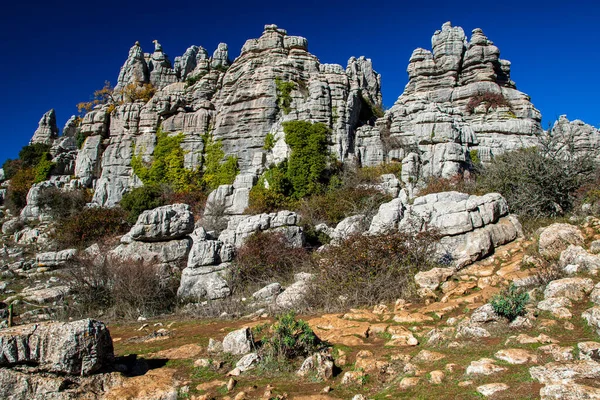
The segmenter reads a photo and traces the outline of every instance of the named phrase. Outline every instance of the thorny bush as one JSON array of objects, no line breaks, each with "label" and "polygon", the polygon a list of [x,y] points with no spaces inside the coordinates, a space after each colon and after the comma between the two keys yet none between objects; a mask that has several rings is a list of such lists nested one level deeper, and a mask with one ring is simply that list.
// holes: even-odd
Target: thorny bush
[{"label": "thorny bush", "polygon": [[68,307],[67,314],[80,317],[95,315],[111,318],[121,318],[134,319],[140,316],[146,317],[173,311],[176,304],[176,293],[179,281],[176,276],[165,275],[156,264],[149,264],[139,260],[122,260],[114,257],[97,255],[76,258],[65,271],[65,277],[73,295],[75,301]]},{"label": "thorny bush", "polygon": [[435,248],[439,235],[432,231],[417,233],[402,233],[398,232],[375,236],[356,235],[348,238],[338,246],[330,246],[318,254],[317,262],[317,275],[312,286],[313,294],[308,296],[311,306],[328,310],[371,305],[381,302],[390,302],[402,297],[414,295],[414,276],[417,272],[435,267],[437,263]]},{"label": "thorny bush", "polygon": [[281,232],[258,232],[247,238],[244,244],[237,252],[232,273],[230,286],[233,290],[242,292],[246,289],[257,289],[267,284],[275,282],[285,283],[292,280],[294,272],[298,272],[302,267],[309,265],[311,257],[306,249],[293,247]]}]

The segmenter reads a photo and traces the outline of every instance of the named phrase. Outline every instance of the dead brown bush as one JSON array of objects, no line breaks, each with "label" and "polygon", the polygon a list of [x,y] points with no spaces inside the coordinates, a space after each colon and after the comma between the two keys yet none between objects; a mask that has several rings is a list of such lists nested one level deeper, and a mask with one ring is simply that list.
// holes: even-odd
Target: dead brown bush
[{"label": "dead brown bush", "polygon": [[428,194],[452,191],[456,191],[469,194],[478,194],[477,185],[475,179],[466,179],[463,175],[459,174],[449,178],[430,177],[423,188],[419,190],[418,195],[423,196]]},{"label": "dead brown bush", "polygon": [[178,276],[164,276],[158,265],[153,265],[137,260],[121,260],[110,257],[77,257],[65,271],[65,278],[75,301],[68,308],[68,315],[80,317],[99,316],[115,318],[135,319],[140,316],[151,316],[172,311],[176,304],[176,293],[179,282]]},{"label": "dead brown bush", "polygon": [[395,232],[387,235],[369,236],[358,235],[350,237],[338,246],[331,246],[317,255],[317,277],[314,281],[313,292],[308,298],[312,307],[328,310],[336,310],[351,307],[367,306],[383,302],[390,302],[402,297],[414,295],[414,275],[421,270],[427,270],[437,265],[435,257],[435,244],[439,237],[434,232],[424,232],[415,234]]},{"label": "dead brown bush", "polygon": [[292,247],[284,235],[280,232],[258,232],[247,238],[244,244],[237,252],[229,287],[234,291],[241,292],[258,289],[267,284],[275,282],[286,283],[292,280],[294,273],[300,271],[310,264],[311,257],[306,249]]}]

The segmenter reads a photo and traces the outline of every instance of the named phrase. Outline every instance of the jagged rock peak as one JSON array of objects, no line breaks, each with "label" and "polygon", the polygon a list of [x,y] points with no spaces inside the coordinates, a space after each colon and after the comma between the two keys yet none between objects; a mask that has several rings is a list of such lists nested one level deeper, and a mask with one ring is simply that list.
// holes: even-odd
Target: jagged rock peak
[{"label": "jagged rock peak", "polygon": [[516,87],[510,79],[510,62],[500,59],[500,50],[487,37],[480,28],[474,29],[468,42],[462,27],[453,27],[450,22],[446,22],[441,29],[436,31],[432,38],[432,51],[420,48],[416,49],[411,56],[407,70],[409,78],[405,93],[418,92],[434,88],[462,86],[474,82],[494,82],[504,87]]},{"label": "jagged rock peak", "polygon": [[561,115],[554,124],[550,132],[552,136],[556,138],[561,143],[568,143],[572,146],[566,147],[578,154],[586,154],[600,161],[600,155],[597,150],[600,146],[600,130],[580,120],[569,121],[566,115]]},{"label": "jagged rock peak", "polygon": [[30,144],[40,143],[47,144],[52,144],[53,140],[58,137],[59,130],[57,126],[55,109],[51,109],[44,114],[40,120],[37,128],[31,140],[30,139]]},{"label": "jagged rock peak", "polygon": [[214,69],[222,67],[228,67],[231,63],[229,59],[228,52],[228,45],[225,43],[219,43],[218,47],[213,53],[211,64],[211,67]]},{"label": "jagged rock peak", "polygon": [[123,66],[121,67],[117,82],[115,89],[120,89],[131,83],[147,83],[149,80],[149,75],[148,66],[145,60],[144,54],[140,45],[139,41],[136,41],[134,45],[130,48],[128,57]]},{"label": "jagged rock peak", "polygon": [[275,49],[286,49],[284,50],[299,49],[308,51],[308,42],[306,38],[298,36],[288,36],[286,30],[278,28],[277,25],[269,24],[270,25],[265,25],[263,33],[260,38],[247,40],[242,49],[241,53],[242,57],[245,53]]}]

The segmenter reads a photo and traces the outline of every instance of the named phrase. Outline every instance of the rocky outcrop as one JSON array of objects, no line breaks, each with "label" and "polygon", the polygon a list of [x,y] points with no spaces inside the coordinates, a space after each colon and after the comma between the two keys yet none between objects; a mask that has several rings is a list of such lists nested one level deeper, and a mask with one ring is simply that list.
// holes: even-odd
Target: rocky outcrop
[{"label": "rocky outcrop", "polygon": [[543,132],[540,125],[541,115],[532,105],[527,95],[516,90],[514,82],[510,80],[510,62],[499,58],[499,50],[483,33],[481,29],[474,29],[469,42],[461,27],[453,27],[448,21],[432,38],[432,51],[419,48],[413,52],[407,69],[409,80],[403,93],[385,116],[377,121],[374,127],[364,127],[358,130],[356,140],[356,154],[363,165],[374,165],[394,159],[402,160],[412,151],[419,159],[419,177],[437,176],[448,177],[461,172],[469,161],[470,151],[476,150],[480,159],[485,162],[493,155],[517,148],[536,145],[536,135]]},{"label": "rocky outcrop", "polygon": [[219,236],[219,240],[226,244],[230,244],[236,247],[241,247],[247,237],[255,233],[269,230],[283,233],[289,243],[295,247],[301,247],[304,243],[304,236],[302,228],[297,225],[299,221],[299,217],[295,212],[287,211],[280,211],[276,213],[252,215],[250,216],[239,216],[230,220],[227,227]]},{"label": "rocky outcrop", "polygon": [[212,300],[222,298],[228,296],[231,291],[225,278],[230,270],[230,262],[233,258],[234,250],[233,245],[224,243],[219,240],[215,240],[208,235],[203,228],[197,228],[191,236],[193,241],[186,268],[182,272],[180,285],[177,293],[180,298],[195,299],[197,300],[207,298]]},{"label": "rocky outcrop", "polygon": [[156,242],[173,240],[182,238],[191,233],[194,228],[194,218],[189,205],[185,204],[172,204],[145,211],[140,214],[135,225],[131,229],[121,240],[126,243],[130,240],[146,242]]},{"label": "rocky outcrop", "polygon": [[600,146],[600,130],[580,120],[569,121],[565,115],[561,115],[557,121],[553,125],[551,130],[552,136],[561,148],[558,153],[564,152],[566,157],[570,153],[574,153],[579,156],[586,156],[600,162],[600,155],[597,150]]},{"label": "rocky outcrop", "polygon": [[89,375],[108,365],[114,359],[112,341],[109,331],[103,323],[89,319],[66,323],[45,323],[26,325],[0,330],[0,367],[10,367],[20,365],[34,365],[41,371],[63,374],[80,375]]},{"label": "rocky outcrop", "polygon": [[372,221],[368,234],[380,234],[392,231],[415,232],[431,229],[442,237],[438,247],[440,257],[447,259],[458,269],[492,253],[494,248],[514,240],[521,235],[521,227],[514,216],[509,215],[507,202],[500,194],[492,193],[481,196],[471,196],[457,192],[442,192],[415,198],[412,204],[404,204],[400,197],[382,205]]},{"label": "rocky outcrop", "polygon": [[58,136],[59,130],[57,126],[55,109],[51,109],[43,115],[39,122],[38,128],[36,129],[30,142],[30,144],[40,143],[50,145]]}]

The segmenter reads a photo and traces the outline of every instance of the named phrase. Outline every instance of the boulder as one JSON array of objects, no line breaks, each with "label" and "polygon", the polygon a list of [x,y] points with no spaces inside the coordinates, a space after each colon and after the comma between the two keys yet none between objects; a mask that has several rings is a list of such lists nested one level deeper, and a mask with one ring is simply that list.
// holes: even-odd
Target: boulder
[{"label": "boulder", "polygon": [[271,300],[281,293],[282,289],[280,283],[272,283],[257,291],[252,294],[252,297],[257,300],[269,301]]},{"label": "boulder", "polygon": [[540,254],[549,257],[553,257],[558,256],[571,245],[580,246],[584,245],[584,237],[580,230],[575,226],[564,223],[555,223],[542,230],[540,235],[538,247]]},{"label": "boulder", "polygon": [[421,288],[426,288],[433,291],[437,289],[441,283],[445,282],[448,278],[454,274],[454,269],[450,268],[434,268],[428,271],[423,271],[416,274],[414,278],[417,285]]},{"label": "boulder", "polygon": [[109,331],[102,322],[88,319],[68,323],[52,322],[26,325],[0,330],[0,367],[10,367],[18,365],[36,365],[39,370],[58,374],[81,375],[89,375],[109,365],[114,359],[112,340]]},{"label": "boulder", "polygon": [[592,291],[594,287],[593,281],[589,278],[565,278],[557,280],[551,281],[547,286],[544,292],[544,297],[545,299],[561,297],[565,297],[571,300],[580,301]]},{"label": "boulder", "polygon": [[566,381],[578,379],[600,379],[600,363],[589,360],[578,360],[580,361],[568,362],[553,362],[543,366],[533,367],[529,369],[530,374],[533,379],[543,384],[561,383]]},{"label": "boulder", "polygon": [[310,282],[313,277],[311,274],[307,274],[299,273],[301,274],[296,274],[294,283],[286,288],[282,293],[277,296],[276,301],[277,306],[282,309],[298,309],[303,307],[306,297],[310,290]]},{"label": "boulder", "polygon": [[223,347],[223,352],[228,353],[235,355],[244,355],[250,353],[254,348],[254,340],[251,332],[249,328],[245,327],[229,333],[224,338],[222,343]]},{"label": "boulder", "polygon": [[222,264],[196,268],[186,268],[182,271],[180,284],[177,293],[178,297],[185,298],[197,301],[205,298],[212,300],[224,298],[228,296],[231,292],[225,277],[228,273],[230,268],[230,263],[222,263]]},{"label": "boulder", "polygon": [[60,251],[56,252],[52,252],[38,253],[36,256],[36,262],[39,267],[56,267],[65,265],[69,261],[73,259],[77,254],[77,249],[67,249]]},{"label": "boulder", "polygon": [[561,252],[559,262],[560,266],[564,268],[569,265],[578,265],[582,269],[594,273],[600,269],[600,256],[589,254],[582,246],[569,245],[567,249]]},{"label": "boulder", "polygon": [[139,216],[136,223],[126,236],[136,241],[155,242],[166,241],[183,238],[194,231],[194,219],[189,205],[183,204],[172,204],[145,211]]},{"label": "boulder", "polygon": [[587,310],[582,313],[582,318],[586,320],[589,326],[595,329],[598,335],[600,335],[600,306],[595,306]]},{"label": "boulder", "polygon": [[476,261],[492,253],[495,247],[508,243],[522,235],[521,226],[516,218],[508,214],[508,206],[505,199],[497,193],[490,193],[483,196],[473,196],[457,192],[441,192],[415,198],[412,204],[405,204],[398,198],[381,205],[378,212],[373,218],[368,233],[374,235],[397,231],[411,233],[432,229],[442,237],[437,247],[437,255],[453,265],[457,269]]}]

